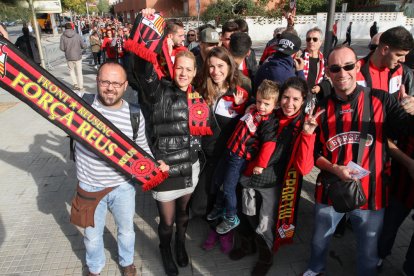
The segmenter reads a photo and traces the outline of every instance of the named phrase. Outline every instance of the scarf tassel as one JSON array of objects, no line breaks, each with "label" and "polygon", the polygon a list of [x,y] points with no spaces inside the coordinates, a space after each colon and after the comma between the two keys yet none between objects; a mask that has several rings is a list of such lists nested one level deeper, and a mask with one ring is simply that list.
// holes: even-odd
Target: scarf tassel
[{"label": "scarf tassel", "polygon": [[208,135],[209,136],[213,135],[212,129],[204,127],[190,126],[190,131],[191,135],[196,136],[204,136]]},{"label": "scarf tassel", "polygon": [[125,50],[132,53],[148,62],[152,63],[157,74],[159,79],[160,79],[165,76],[162,72],[162,70],[158,60],[158,56],[155,52],[150,50],[145,47],[145,44],[141,43],[142,44],[134,42],[131,38],[124,43],[124,46]]},{"label": "scarf tassel", "polygon": [[163,172],[159,171],[159,173],[155,176],[146,181],[147,182],[143,185],[142,186],[142,190],[145,191],[151,190],[160,184],[166,179],[167,179],[169,175],[168,172]]}]

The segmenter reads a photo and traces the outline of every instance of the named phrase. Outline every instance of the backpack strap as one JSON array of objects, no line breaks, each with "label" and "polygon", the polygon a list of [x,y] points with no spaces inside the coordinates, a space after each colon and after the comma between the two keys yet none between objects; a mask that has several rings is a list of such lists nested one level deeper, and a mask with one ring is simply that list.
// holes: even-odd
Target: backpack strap
[{"label": "backpack strap", "polygon": [[137,138],[139,129],[140,121],[140,106],[137,104],[135,104],[129,103],[130,116],[131,124],[133,132],[133,141],[135,142]]}]

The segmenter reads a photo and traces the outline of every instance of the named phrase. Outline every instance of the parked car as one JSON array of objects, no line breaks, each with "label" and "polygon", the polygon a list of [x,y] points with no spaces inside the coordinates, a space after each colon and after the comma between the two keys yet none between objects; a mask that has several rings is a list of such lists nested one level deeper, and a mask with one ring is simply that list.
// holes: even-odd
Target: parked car
[{"label": "parked car", "polygon": [[18,24],[14,21],[9,21],[8,23],[7,21],[7,26],[15,26]]}]

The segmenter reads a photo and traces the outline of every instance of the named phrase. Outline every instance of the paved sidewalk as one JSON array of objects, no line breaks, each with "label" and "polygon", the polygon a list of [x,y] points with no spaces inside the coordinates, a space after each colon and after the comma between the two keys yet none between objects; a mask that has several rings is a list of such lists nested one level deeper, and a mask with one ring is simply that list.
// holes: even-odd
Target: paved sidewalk
[{"label": "paved sidewalk", "polygon": [[[85,250],[83,243],[83,231],[69,223],[70,202],[75,190],[76,182],[74,163],[69,160],[69,140],[64,132],[60,130],[12,96],[0,89],[0,186],[3,190],[0,194],[0,275],[82,275],[84,270]],[[248,275],[258,256],[250,256],[240,261],[234,262],[220,252],[218,247],[208,252],[202,250],[201,245],[207,234],[208,228],[206,223],[199,219],[192,219],[189,224],[187,247],[190,257],[190,266],[180,270],[180,275]],[[269,275],[297,275],[305,269],[310,252],[309,247],[313,224],[313,193],[316,170],[306,177],[303,189],[298,220],[298,231],[293,244],[281,248],[274,258],[274,264]],[[158,248],[157,228],[158,220],[156,205],[150,193],[137,192],[136,215],[134,219],[136,235],[135,260],[139,275],[164,275]],[[333,239],[329,253],[327,275],[355,275],[356,243],[352,232],[348,229],[344,237],[340,239]],[[392,255],[385,262],[382,275],[402,275],[401,268],[414,226],[413,219],[407,219],[399,233]],[[117,264],[116,229],[112,216],[108,215],[104,238],[107,263],[101,275],[121,275]],[[91,65],[91,59],[84,59],[83,68],[86,89],[91,92],[95,92],[95,77],[96,71]],[[69,85],[70,81],[65,62],[54,67],[50,72]]]}]

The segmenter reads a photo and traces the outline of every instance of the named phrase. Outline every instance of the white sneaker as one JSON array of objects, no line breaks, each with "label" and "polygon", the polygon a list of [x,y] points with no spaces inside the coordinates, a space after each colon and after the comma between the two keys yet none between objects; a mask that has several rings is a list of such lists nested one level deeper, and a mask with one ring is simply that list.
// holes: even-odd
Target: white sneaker
[{"label": "white sneaker", "polygon": [[303,276],[315,276],[322,275],[322,273],[318,273],[313,271],[309,269],[305,271],[302,275]]},{"label": "white sneaker", "polygon": [[97,69],[99,68],[98,65],[95,65],[94,68]]}]

